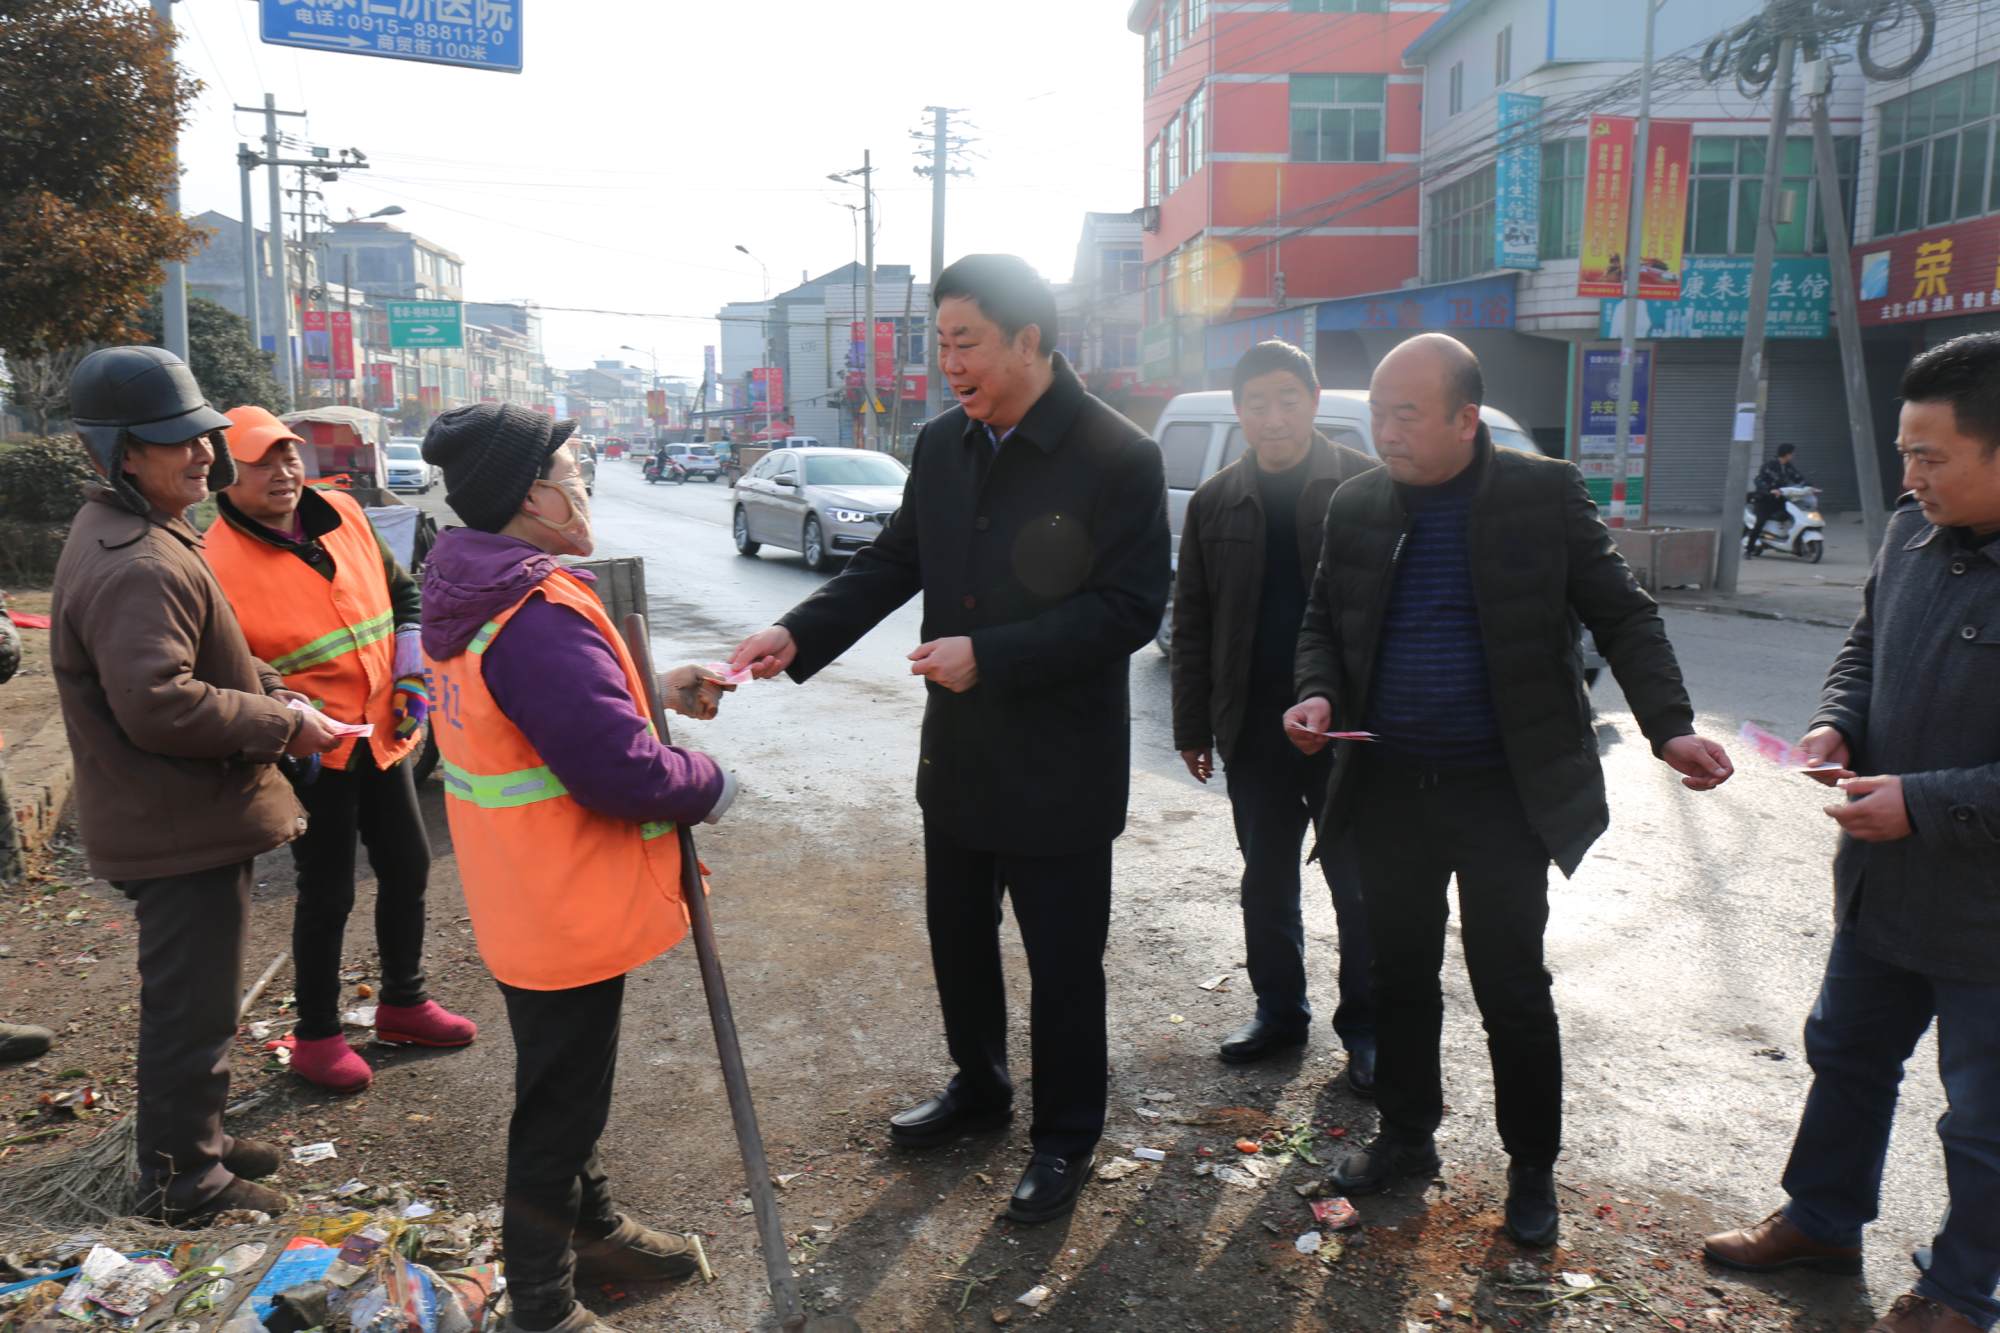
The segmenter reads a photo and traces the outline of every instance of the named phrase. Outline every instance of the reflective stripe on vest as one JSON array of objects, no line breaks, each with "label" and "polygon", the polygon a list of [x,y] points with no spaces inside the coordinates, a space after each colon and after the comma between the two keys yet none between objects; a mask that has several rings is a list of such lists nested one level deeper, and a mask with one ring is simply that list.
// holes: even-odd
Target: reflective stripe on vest
[{"label": "reflective stripe on vest", "polygon": [[[547,766],[499,774],[474,774],[440,755],[440,767],[447,795],[485,809],[515,808],[568,795],[568,789]],[[642,840],[648,841],[675,832],[677,827],[673,821],[647,821],[640,825]]]},{"label": "reflective stripe on vest", "polygon": [[393,612],[386,612],[351,629],[343,626],[290,652],[271,659],[269,664],[282,674],[292,674],[311,666],[323,664],[388,637],[393,631]]}]

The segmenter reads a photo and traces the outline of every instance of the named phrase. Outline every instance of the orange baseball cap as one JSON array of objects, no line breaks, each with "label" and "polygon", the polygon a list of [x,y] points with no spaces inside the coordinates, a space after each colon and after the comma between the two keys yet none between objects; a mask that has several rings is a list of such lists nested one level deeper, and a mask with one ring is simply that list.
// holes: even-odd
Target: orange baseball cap
[{"label": "orange baseball cap", "polygon": [[240,462],[258,463],[275,444],[286,441],[303,444],[303,439],[266,408],[256,405],[243,405],[224,413],[231,423],[224,435],[232,457]]}]

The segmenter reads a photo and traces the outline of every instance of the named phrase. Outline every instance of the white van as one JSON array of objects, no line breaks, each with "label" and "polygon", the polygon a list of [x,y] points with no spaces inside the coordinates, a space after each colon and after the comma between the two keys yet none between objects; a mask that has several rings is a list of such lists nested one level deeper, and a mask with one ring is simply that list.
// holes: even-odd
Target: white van
[{"label": "white van", "polygon": [[[1169,498],[1173,556],[1176,568],[1183,523],[1190,498],[1201,483],[1247,451],[1230,390],[1187,392],[1169,401],[1153,432],[1162,452]],[[1330,439],[1375,457],[1366,389],[1323,389],[1315,415],[1315,426]],[[1541,452],[1519,421],[1489,405],[1481,405],[1480,414],[1496,446],[1534,453]]]}]

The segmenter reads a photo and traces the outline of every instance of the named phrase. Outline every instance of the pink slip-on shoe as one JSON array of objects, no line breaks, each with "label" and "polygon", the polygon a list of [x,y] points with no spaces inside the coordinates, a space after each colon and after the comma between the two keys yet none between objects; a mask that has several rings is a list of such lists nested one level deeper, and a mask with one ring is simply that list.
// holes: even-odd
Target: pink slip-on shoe
[{"label": "pink slip-on shoe", "polygon": [[379,1042],[439,1048],[461,1047],[470,1044],[476,1036],[477,1026],[472,1020],[452,1013],[433,1001],[427,1000],[416,1006],[379,1005],[376,1012],[376,1038]]},{"label": "pink slip-on shoe", "polygon": [[338,1034],[325,1038],[296,1040],[288,1068],[311,1083],[336,1093],[353,1093],[366,1089],[372,1082],[372,1069],[349,1044],[344,1036]]}]

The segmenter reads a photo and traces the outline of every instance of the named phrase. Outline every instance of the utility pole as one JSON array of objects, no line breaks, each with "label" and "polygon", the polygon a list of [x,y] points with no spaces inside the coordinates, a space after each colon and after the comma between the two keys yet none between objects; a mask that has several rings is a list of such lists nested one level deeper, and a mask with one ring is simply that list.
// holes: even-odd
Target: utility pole
[{"label": "utility pole", "polygon": [[[266,93],[261,107],[235,107],[238,111],[262,113],[265,117],[264,152],[262,163],[267,169],[269,226],[272,271],[270,282],[274,362],[280,367],[282,383],[293,409],[298,407],[298,386],[290,350],[289,285],[283,230],[282,184],[278,174],[281,145],[277,127],[277,116],[305,116],[305,112],[276,109],[274,96]],[[254,242],[254,227],[249,234]]]},{"label": "utility pole", "polygon": [[913,278],[906,283],[906,295],[903,319],[898,331],[893,369],[894,379],[891,402],[891,418],[888,447],[891,452],[898,452],[902,422],[902,382],[900,368],[903,362],[906,345],[903,340],[908,337],[913,312],[914,282]]},{"label": "utility pole", "polygon": [[1832,77],[1831,62],[1823,58],[1806,65],[1806,92],[1813,132],[1818,192],[1823,228],[1827,237],[1833,301],[1841,352],[1851,441],[1868,550],[1873,553],[1882,543],[1886,526],[1886,515],[1858,317],[1858,306],[1851,265],[1848,226],[1827,107]]},{"label": "utility pole", "polygon": [[[969,169],[953,165],[951,155],[964,147],[967,141],[953,136],[950,130],[951,117],[960,110],[936,105],[923,108],[933,119],[928,135],[915,131],[911,137],[921,142],[928,141],[929,165],[916,167],[916,174],[930,177],[932,185],[932,224],[930,266],[930,282],[933,294],[944,265],[947,185],[948,177],[970,174]],[[944,410],[944,391],[941,362],[941,351],[934,333],[928,337],[926,418],[934,418]]]},{"label": "utility pole", "polygon": [[1724,594],[1736,593],[1743,549],[1739,525],[1731,519],[1739,511],[1750,484],[1755,449],[1762,433],[1763,401],[1759,389],[1764,370],[1764,342],[1771,276],[1773,268],[1790,99],[1793,87],[1796,38],[1786,31],[1779,38],[1753,262],[1748,318],[1742,345],[1729,461],[1724,482],[1715,589]]},{"label": "utility pole", "polygon": [[[167,350],[185,361],[189,353],[189,339],[185,264],[179,261],[166,263],[162,295],[162,324],[163,342]],[[171,10],[173,0],[151,0],[151,8],[166,41],[168,64],[175,65],[175,31]],[[175,219],[181,216],[178,146],[174,150],[165,202],[166,209]]]},{"label": "utility pole", "polygon": [[864,165],[861,171],[864,194],[864,242],[866,273],[865,312],[866,326],[864,401],[866,408],[864,423],[866,428],[865,447],[875,449],[880,447],[880,405],[877,396],[878,357],[877,352],[875,293],[876,274],[875,247],[874,195],[872,184],[872,158],[869,150],[864,150]]},{"label": "utility pole", "polygon": [[1627,524],[1631,442],[1631,417],[1639,285],[1642,262],[1644,209],[1649,158],[1649,143],[1656,21],[1659,0],[1643,0],[1646,9],[1641,77],[1640,101],[1631,174],[1627,243],[1625,257],[1616,430],[1608,525],[1619,529]]},{"label": "utility pole", "polygon": [[239,143],[238,159],[241,193],[241,239],[245,313],[251,333],[252,350],[261,349],[262,326],[259,272],[261,265],[258,261],[252,199],[251,172],[259,160],[244,144]]},{"label": "utility pole", "polygon": [[[353,331],[351,306],[352,274],[352,250],[342,250],[343,275],[341,304],[347,335],[351,340]],[[334,382],[343,402],[351,403],[353,398],[354,381],[351,377],[345,384]],[[332,351],[333,330],[329,318],[329,372],[335,371],[338,358]],[[350,349],[350,373],[358,373],[359,367],[351,364],[361,359]]]}]

